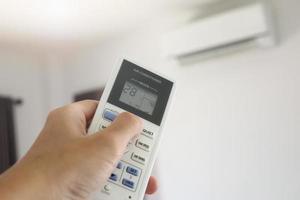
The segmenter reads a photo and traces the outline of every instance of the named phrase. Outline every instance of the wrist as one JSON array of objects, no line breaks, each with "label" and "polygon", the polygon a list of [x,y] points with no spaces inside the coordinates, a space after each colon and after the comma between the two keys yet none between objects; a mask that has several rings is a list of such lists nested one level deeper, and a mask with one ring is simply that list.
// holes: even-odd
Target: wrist
[{"label": "wrist", "polygon": [[25,163],[21,162],[16,164],[0,176],[0,192],[2,200],[17,200],[21,199],[25,200],[44,199],[53,199],[49,193],[49,189],[48,191],[47,188],[51,187],[47,185],[45,174],[29,163]]}]

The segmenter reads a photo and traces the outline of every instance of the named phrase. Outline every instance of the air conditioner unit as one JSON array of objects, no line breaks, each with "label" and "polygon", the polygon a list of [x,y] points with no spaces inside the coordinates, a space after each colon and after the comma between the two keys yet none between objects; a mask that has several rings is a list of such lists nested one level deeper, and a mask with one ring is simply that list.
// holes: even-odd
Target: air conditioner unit
[{"label": "air conditioner unit", "polygon": [[163,44],[163,55],[170,57],[184,57],[192,54],[205,53],[213,53],[217,50],[223,49],[245,43],[249,44],[250,43],[261,46],[269,46],[275,44],[275,38],[274,29],[272,21],[270,9],[264,3],[256,2],[224,12],[212,16],[206,17],[185,26],[177,30],[168,33],[164,36],[162,44]]}]

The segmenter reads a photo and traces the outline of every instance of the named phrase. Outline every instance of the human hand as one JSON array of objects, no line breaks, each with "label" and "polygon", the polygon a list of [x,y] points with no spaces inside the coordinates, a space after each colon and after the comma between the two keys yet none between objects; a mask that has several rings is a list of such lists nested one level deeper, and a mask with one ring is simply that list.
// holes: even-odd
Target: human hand
[{"label": "human hand", "polygon": [[[19,162],[6,172],[0,176],[0,187],[1,199],[41,199],[45,200],[50,199],[87,199],[92,192],[102,187],[107,180],[122,155],[129,141],[142,131],[142,123],[139,118],[129,113],[122,113],[118,117],[109,127],[99,133],[88,135],[86,129],[93,116],[97,106],[98,101],[82,101],[59,108],[51,112],[44,127],[39,136],[27,154]],[[157,183],[154,177],[150,177],[146,193],[151,194],[155,192],[157,188]]]}]

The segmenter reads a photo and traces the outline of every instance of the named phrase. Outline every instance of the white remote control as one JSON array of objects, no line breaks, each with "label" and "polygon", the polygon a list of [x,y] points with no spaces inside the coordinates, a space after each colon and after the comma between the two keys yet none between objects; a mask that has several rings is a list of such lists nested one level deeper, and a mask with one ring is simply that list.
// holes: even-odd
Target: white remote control
[{"label": "white remote control", "polygon": [[127,111],[140,117],[143,121],[144,128],[142,132],[139,136],[129,143],[125,152],[118,164],[116,168],[112,173],[105,186],[95,193],[92,198],[94,200],[142,200],[144,196],[147,185],[155,160],[158,149],[162,137],[162,129],[168,108],[170,107],[170,101],[174,92],[174,82],[124,59],[118,66],[113,72],[111,77],[107,84],[103,93],[98,107],[88,131],[91,134],[103,129],[110,125],[112,121],[116,118],[119,113]]}]

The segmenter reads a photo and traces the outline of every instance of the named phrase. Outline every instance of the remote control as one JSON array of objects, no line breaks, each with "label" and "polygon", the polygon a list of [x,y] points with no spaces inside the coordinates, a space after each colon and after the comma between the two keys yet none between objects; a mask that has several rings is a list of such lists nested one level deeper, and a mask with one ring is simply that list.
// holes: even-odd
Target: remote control
[{"label": "remote control", "polygon": [[108,127],[121,112],[130,112],[140,117],[143,121],[144,128],[139,136],[130,141],[123,156],[110,176],[105,185],[92,195],[92,200],[142,200],[144,196],[147,185],[155,160],[158,149],[162,136],[162,129],[174,90],[174,82],[158,74],[127,60],[122,59],[118,65],[113,71],[111,77],[107,83],[88,131],[91,134]]}]

